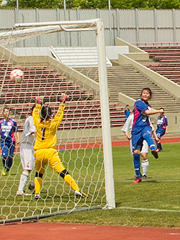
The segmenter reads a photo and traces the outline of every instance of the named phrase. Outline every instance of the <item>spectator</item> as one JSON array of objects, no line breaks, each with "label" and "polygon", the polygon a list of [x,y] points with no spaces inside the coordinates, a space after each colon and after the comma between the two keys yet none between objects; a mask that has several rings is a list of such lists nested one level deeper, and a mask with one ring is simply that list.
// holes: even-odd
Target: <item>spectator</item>
[{"label": "spectator", "polygon": [[130,110],[129,105],[126,105],[126,108],[124,112],[125,116],[125,121],[126,121],[130,114]]}]

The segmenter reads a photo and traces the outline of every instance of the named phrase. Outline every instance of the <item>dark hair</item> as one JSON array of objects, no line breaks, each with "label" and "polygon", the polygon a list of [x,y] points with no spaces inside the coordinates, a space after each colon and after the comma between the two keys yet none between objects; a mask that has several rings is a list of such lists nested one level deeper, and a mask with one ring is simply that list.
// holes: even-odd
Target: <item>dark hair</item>
[{"label": "dark hair", "polygon": [[162,107],[160,108],[158,108],[164,110],[164,111],[166,110]]},{"label": "dark hair", "polygon": [[32,114],[34,107],[35,109],[36,104],[34,104],[31,108],[31,114]]},{"label": "dark hair", "polygon": [[10,112],[10,108],[6,107],[3,108],[3,113],[5,109],[9,110]]},{"label": "dark hair", "polygon": [[152,95],[152,92],[150,88],[146,87],[142,89],[140,97],[141,95],[142,97],[142,93],[145,89],[146,90],[149,92],[150,96],[151,99]]},{"label": "dark hair", "polygon": [[41,109],[41,115],[40,119],[41,117],[41,122],[44,120],[49,120],[52,114],[52,112],[51,108],[47,105],[43,105]]}]

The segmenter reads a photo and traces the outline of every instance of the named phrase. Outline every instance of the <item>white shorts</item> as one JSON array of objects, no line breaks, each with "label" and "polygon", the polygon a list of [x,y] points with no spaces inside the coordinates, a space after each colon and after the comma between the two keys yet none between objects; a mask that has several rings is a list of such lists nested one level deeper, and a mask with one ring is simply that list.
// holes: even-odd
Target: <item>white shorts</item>
[{"label": "white shorts", "polygon": [[[141,152],[142,153],[148,153],[148,149],[149,147],[146,141],[144,139],[143,142],[143,146]],[[133,155],[132,146],[132,142],[130,139],[130,150],[132,155]]]},{"label": "white shorts", "polygon": [[20,153],[21,163],[24,171],[25,170],[33,170],[35,166],[34,155],[34,150],[32,145],[30,144],[22,143],[20,147]]}]

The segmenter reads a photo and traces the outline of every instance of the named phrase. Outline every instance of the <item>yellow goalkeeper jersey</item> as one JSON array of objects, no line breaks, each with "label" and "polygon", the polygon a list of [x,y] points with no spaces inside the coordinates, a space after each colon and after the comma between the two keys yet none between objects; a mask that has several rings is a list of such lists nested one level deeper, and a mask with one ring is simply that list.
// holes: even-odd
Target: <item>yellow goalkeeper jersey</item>
[{"label": "yellow goalkeeper jersey", "polygon": [[53,148],[56,149],[57,141],[57,135],[56,133],[59,126],[63,118],[65,106],[64,104],[60,104],[57,112],[53,119],[47,120],[49,121],[44,121],[44,119],[41,123],[40,114],[41,106],[40,104],[36,104],[36,106],[33,110],[33,118],[34,124],[36,128],[36,138],[34,148],[34,150],[45,149]]}]

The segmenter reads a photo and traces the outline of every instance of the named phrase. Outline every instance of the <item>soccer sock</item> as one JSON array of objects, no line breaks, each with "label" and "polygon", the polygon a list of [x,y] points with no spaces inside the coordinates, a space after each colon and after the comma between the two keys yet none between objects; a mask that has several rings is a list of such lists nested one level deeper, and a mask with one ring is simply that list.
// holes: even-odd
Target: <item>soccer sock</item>
[{"label": "soccer sock", "polygon": [[6,168],[6,158],[2,158],[3,168]]},{"label": "soccer sock", "polygon": [[39,194],[41,189],[42,182],[42,178],[38,177],[36,177],[34,178],[35,190],[35,194]]},{"label": "soccer sock", "polygon": [[35,186],[34,181],[34,177],[35,179],[36,174],[35,174],[31,183],[30,182],[30,186],[34,187]]},{"label": "soccer sock", "polygon": [[141,163],[143,175],[147,175],[147,173],[149,166],[149,162],[147,158],[146,160],[142,160],[142,165]]},{"label": "soccer sock", "polygon": [[23,172],[21,175],[19,184],[18,191],[22,192],[23,191],[28,179],[29,173],[24,171]]},{"label": "soccer sock", "polygon": [[11,167],[13,162],[13,158],[12,157],[8,157],[6,160],[6,167],[4,167],[8,170],[6,171],[9,171]]},{"label": "soccer sock", "polygon": [[150,135],[146,133],[146,134],[143,135],[144,138],[148,144],[151,150],[156,150],[155,144],[153,140]]},{"label": "soccer sock", "polygon": [[65,175],[64,179],[67,184],[75,191],[77,191],[75,190],[79,191],[79,188],[74,179],[68,174],[66,175]]},{"label": "soccer sock", "polygon": [[136,177],[140,178],[141,177],[140,168],[140,155],[139,154],[135,154],[134,152],[133,157],[133,162],[136,175]]},{"label": "soccer sock", "polygon": [[161,143],[157,143],[157,148],[161,150],[162,150],[162,147]]}]

